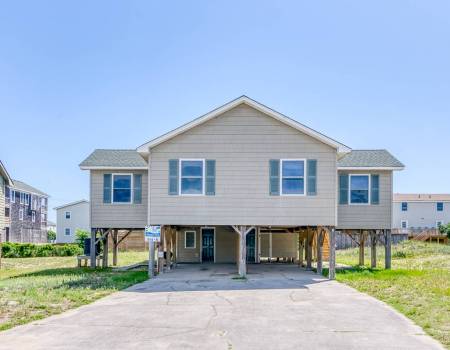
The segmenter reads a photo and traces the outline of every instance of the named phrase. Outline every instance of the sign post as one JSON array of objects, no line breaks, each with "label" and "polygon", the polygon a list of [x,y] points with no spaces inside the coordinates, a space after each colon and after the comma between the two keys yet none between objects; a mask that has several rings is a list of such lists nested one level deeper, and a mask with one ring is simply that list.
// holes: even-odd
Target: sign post
[{"label": "sign post", "polygon": [[161,233],[161,227],[159,226],[149,226],[145,228],[145,237],[147,240],[149,244],[149,251],[148,270],[148,274],[149,278],[155,277],[154,276],[154,272],[155,250],[155,242],[159,242],[160,241]]}]

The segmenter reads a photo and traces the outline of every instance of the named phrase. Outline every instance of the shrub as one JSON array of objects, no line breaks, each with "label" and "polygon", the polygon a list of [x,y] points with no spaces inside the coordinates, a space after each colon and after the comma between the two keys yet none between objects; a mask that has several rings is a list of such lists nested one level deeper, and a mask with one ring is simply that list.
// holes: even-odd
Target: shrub
[{"label": "shrub", "polygon": [[51,230],[50,230],[48,231],[47,232],[47,240],[50,242],[54,242],[56,239],[56,232],[55,232]]},{"label": "shrub", "polygon": [[79,229],[77,229],[75,233],[76,238],[75,241],[78,245],[80,248],[84,249],[84,242],[85,238],[89,238],[90,237],[90,233],[87,231]]},{"label": "shrub", "polygon": [[39,257],[62,256],[73,256],[78,255],[82,253],[82,249],[76,244],[64,244],[60,245],[56,244],[44,244],[22,243],[17,243],[7,242],[2,244],[2,256],[6,258],[16,258]]}]

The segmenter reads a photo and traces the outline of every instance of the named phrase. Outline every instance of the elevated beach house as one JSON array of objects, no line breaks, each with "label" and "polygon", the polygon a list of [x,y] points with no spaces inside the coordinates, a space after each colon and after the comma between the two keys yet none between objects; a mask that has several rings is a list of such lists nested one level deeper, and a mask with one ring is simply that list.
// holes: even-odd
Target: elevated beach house
[{"label": "elevated beach house", "polygon": [[317,270],[321,272],[324,254],[330,261],[330,278],[334,277],[334,243],[336,231],[345,232],[363,243],[368,236],[374,244],[372,254],[377,241],[385,242],[387,253],[386,267],[390,262],[390,232],[392,223],[393,171],[400,170],[405,166],[385,150],[355,150],[247,97],[242,96],[204,115],[142,145],[133,150],[96,150],[79,165],[81,169],[90,171],[91,228],[94,235],[101,231],[101,239],[107,239],[110,235],[117,244],[119,232],[143,231],[146,225],[162,225],[162,238],[159,247],[164,266],[168,268],[174,263],[236,263],[241,276],[246,275],[246,264],[279,261],[296,262],[310,268],[313,260],[317,261]]}]

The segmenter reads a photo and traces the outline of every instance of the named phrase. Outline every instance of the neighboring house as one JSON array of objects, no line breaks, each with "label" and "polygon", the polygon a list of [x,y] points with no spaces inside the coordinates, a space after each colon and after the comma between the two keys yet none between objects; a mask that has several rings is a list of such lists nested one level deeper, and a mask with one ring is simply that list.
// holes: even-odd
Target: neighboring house
[{"label": "neighboring house", "polygon": [[88,200],[81,200],[70,203],[54,208],[57,213],[57,223],[56,225],[57,229],[56,233],[57,233],[56,243],[70,243],[74,242],[76,237],[75,234],[78,229],[90,232],[90,205]]},{"label": "neighboring house", "polygon": [[46,230],[48,231],[52,231],[56,233],[56,229],[57,225],[53,221],[47,220],[47,226]]},{"label": "neighboring house", "polygon": [[8,226],[6,237],[6,241],[17,242],[22,242],[43,243],[47,242],[47,217],[48,195],[45,193],[19,180],[13,180],[13,184],[6,188],[6,209],[8,213]]},{"label": "neighboring house", "polygon": [[5,196],[7,187],[12,185],[13,182],[6,169],[2,162],[0,160],[0,242],[5,241],[9,234],[9,208],[7,209],[5,205]]},{"label": "neighboring house", "polygon": [[[354,150],[247,97],[243,96],[213,111],[132,150],[95,150],[79,167],[90,172],[91,227],[107,234],[123,230],[143,230],[146,225],[162,225],[164,237],[160,246],[179,262],[212,262],[223,263],[238,262],[240,275],[244,275],[246,262],[292,258],[301,260],[305,243],[307,259],[311,258],[311,243],[324,240],[323,232],[334,235],[334,229],[359,234],[368,232],[389,234],[392,221],[392,201],[393,171],[403,169],[404,165],[385,150]],[[319,247],[316,255],[321,258]]]},{"label": "neighboring house", "polygon": [[450,223],[450,194],[394,194],[393,207],[393,228],[394,228],[400,231],[413,232],[419,232],[430,229],[438,228],[440,225]]}]

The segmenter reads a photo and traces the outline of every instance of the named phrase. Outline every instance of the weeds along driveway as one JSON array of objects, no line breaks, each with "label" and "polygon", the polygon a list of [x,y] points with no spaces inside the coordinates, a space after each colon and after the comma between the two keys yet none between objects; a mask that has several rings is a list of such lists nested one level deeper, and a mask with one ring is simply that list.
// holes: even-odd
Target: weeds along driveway
[{"label": "weeds along driveway", "polygon": [[157,349],[369,349],[443,349],[440,345],[409,320],[381,302],[335,281],[329,281],[313,273],[304,271],[293,265],[250,265],[248,280],[234,279],[235,265],[182,265],[170,272],[69,312],[0,333],[0,349],[132,349],[136,348]]}]

